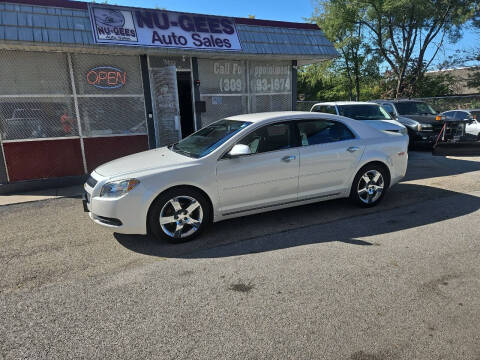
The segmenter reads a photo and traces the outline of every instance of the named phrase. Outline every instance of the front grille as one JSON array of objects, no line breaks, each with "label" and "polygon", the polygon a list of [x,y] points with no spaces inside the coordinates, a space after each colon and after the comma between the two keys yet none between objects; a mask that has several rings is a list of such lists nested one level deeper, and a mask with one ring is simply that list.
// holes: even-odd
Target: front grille
[{"label": "front grille", "polygon": [[435,133],[439,133],[442,129],[444,124],[443,122],[435,122],[437,123],[433,123],[432,126],[433,130]]},{"label": "front grille", "polygon": [[86,182],[86,183],[89,187],[94,188],[97,183],[97,179],[96,181],[92,176],[89,176]]}]

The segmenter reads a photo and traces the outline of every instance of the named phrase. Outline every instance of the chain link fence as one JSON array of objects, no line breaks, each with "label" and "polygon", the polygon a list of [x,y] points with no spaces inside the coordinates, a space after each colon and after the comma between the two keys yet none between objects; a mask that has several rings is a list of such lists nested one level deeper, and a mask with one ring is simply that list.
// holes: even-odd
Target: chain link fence
[{"label": "chain link fence", "polygon": [[58,53],[35,53],[29,52],[0,50],[0,77],[2,86],[0,88],[0,140],[7,141],[40,138],[52,138],[78,136],[78,128],[75,115],[75,109],[72,96],[72,90],[68,68],[68,59],[66,54]]},{"label": "chain link fence", "polygon": [[313,105],[322,101],[297,101],[296,106],[296,110],[299,111],[310,111]]},{"label": "chain link fence", "polygon": [[139,56],[111,55],[72,54],[72,65],[78,101],[79,112],[82,128],[82,135],[86,137],[99,136],[133,134],[147,134],[145,114],[145,108]]},{"label": "chain link fence", "polygon": [[138,56],[125,56],[81,54],[52,53],[9,50],[0,50],[0,78],[2,82],[0,89],[0,138],[3,142],[53,138],[102,136],[124,134],[147,134],[143,88],[139,60]]},{"label": "chain link fence", "polygon": [[206,103],[206,113],[202,113],[202,127],[222,118],[238,114],[275,111],[287,111],[292,109],[292,71],[290,62],[229,61],[225,60],[198,59],[200,83],[200,100]]}]

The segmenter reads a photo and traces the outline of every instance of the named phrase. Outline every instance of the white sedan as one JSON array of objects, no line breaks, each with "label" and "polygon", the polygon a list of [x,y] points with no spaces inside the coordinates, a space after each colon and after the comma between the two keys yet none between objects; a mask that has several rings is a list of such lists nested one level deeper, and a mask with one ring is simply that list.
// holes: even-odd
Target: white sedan
[{"label": "white sedan", "polygon": [[348,197],[359,206],[369,207],[379,203],[387,190],[406,175],[408,136],[396,133],[385,133],[363,123],[340,116],[308,112],[277,112],[240,115],[217,121],[173,145],[139,153],[118,159],[103,165],[94,170],[85,185],[84,208],[95,223],[106,226],[119,233],[134,234],[152,234],[158,238],[173,242],[187,241],[200,234],[209,223],[231,218],[331,199]]}]

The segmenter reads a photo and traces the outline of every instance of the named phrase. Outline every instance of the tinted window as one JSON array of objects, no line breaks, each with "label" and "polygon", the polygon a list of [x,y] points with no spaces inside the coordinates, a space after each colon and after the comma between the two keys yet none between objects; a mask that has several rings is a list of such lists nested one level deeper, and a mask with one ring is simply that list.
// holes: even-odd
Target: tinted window
[{"label": "tinted window", "polygon": [[243,144],[249,146],[252,154],[285,149],[291,147],[291,140],[292,136],[291,131],[291,126],[287,123],[280,123],[266,126],[254,131],[238,142],[238,144]]},{"label": "tinted window", "polygon": [[448,119],[453,119],[455,115],[455,111],[447,111],[449,112],[445,112],[443,115]]},{"label": "tinted window", "polygon": [[400,115],[435,115],[436,113],[428,104],[421,102],[397,102],[396,105],[397,110]]},{"label": "tinted window", "polygon": [[455,115],[455,120],[464,120],[468,118],[468,113],[461,111],[457,111]]},{"label": "tinted window", "polygon": [[332,114],[337,115],[336,110],[334,106],[326,105],[321,105],[317,106],[311,111],[315,112],[319,112]]},{"label": "tinted window", "polygon": [[302,146],[327,143],[352,139],[354,138],[353,133],[343,124],[338,122],[327,120],[314,120],[310,121],[302,121],[297,124]]},{"label": "tinted window", "polygon": [[395,113],[392,105],[390,104],[384,103],[386,104],[382,104],[382,106],[389,114],[393,115]]},{"label": "tinted window", "polygon": [[220,120],[198,131],[170,147],[171,150],[187,156],[198,158],[202,157],[210,153],[217,148],[234,135],[252,123],[248,122],[229,120]]},{"label": "tinted window", "polygon": [[342,105],[338,106],[339,112],[340,115],[351,118],[357,120],[390,120],[391,116],[380,106],[375,104],[356,104],[354,105]]}]

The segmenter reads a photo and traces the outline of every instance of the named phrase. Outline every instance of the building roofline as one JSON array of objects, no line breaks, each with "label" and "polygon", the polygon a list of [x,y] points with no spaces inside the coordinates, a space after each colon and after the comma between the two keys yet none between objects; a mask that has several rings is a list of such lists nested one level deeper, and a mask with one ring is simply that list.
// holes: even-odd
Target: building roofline
[{"label": "building roofline", "polygon": [[469,66],[466,66],[454,68],[448,68],[444,69],[427,71],[426,74],[433,73],[443,72],[459,70],[480,70],[480,65],[473,65]]},{"label": "building roofline", "polygon": [[[275,27],[312,30],[320,30],[316,24],[310,23],[303,23],[280,21],[245,18],[232,17],[237,24]],[[82,1],[60,0],[0,0],[0,3],[10,3],[41,6],[67,8],[71,9],[88,10],[88,3]],[[155,9],[143,8],[138,9],[154,10]],[[109,7],[114,5],[105,4]],[[205,16],[209,14],[201,14]],[[102,3],[97,5],[103,5]]]},{"label": "building roofline", "polygon": [[63,0],[0,0],[0,3],[10,3],[31,5],[66,8],[73,9],[79,9],[88,10],[88,3],[84,2],[77,1]]}]

